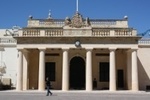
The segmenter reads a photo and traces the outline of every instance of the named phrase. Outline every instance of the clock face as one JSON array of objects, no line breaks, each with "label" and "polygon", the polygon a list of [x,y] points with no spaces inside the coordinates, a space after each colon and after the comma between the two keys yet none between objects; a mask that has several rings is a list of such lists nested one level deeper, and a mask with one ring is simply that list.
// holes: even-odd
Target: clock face
[{"label": "clock face", "polygon": [[80,46],[80,42],[78,41],[76,41],[75,44],[76,46]]}]

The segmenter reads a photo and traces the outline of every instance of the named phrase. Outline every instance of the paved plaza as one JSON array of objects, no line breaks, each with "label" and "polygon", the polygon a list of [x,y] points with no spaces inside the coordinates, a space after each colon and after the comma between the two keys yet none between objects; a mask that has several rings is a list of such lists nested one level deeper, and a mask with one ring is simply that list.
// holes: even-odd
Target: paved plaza
[{"label": "paved plaza", "polygon": [[53,95],[51,96],[46,96],[46,91],[42,92],[36,91],[25,91],[21,92],[13,91],[0,91],[0,100],[150,100],[150,92],[139,92],[123,91],[118,91],[114,92],[106,91],[95,91],[91,92],[79,91],[71,91],[67,92],[57,91],[56,90],[51,92],[53,92]]}]

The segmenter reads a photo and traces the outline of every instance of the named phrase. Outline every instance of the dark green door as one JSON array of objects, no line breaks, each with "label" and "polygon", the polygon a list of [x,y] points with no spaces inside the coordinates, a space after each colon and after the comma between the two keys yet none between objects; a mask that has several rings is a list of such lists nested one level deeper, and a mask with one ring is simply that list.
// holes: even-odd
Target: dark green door
[{"label": "dark green door", "polygon": [[123,89],[124,87],[124,71],[122,70],[117,70],[117,85],[119,89]]},{"label": "dark green door", "polygon": [[80,57],[75,57],[71,59],[70,64],[70,89],[80,89],[78,90],[82,89],[85,89],[85,64],[84,59],[83,59]]}]

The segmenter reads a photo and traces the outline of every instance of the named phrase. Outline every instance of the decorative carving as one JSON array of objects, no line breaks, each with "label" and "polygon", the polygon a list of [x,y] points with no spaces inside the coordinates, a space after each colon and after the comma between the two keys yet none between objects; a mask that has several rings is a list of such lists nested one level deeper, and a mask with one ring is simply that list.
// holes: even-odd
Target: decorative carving
[{"label": "decorative carving", "polygon": [[82,16],[77,12],[76,13],[73,17],[71,23],[72,21],[72,27],[80,28],[84,25]]},{"label": "decorative carving", "polygon": [[72,20],[70,18],[66,17],[65,21],[65,25],[68,26],[77,28],[86,27],[90,26],[90,23],[89,18],[86,18],[86,20],[83,19],[81,14],[77,12],[76,13],[73,17]]}]

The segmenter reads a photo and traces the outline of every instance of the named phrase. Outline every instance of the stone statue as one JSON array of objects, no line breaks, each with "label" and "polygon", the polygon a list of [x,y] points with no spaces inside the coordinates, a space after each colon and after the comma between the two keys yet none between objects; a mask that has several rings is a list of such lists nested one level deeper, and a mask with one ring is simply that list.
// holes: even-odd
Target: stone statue
[{"label": "stone statue", "polygon": [[71,21],[69,17],[66,17],[65,21],[65,25],[70,25],[71,23]]},{"label": "stone statue", "polygon": [[88,17],[87,17],[85,21],[85,25],[86,27],[90,26],[90,21]]}]

